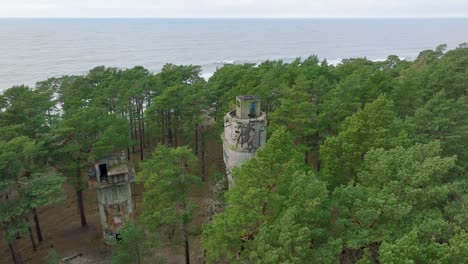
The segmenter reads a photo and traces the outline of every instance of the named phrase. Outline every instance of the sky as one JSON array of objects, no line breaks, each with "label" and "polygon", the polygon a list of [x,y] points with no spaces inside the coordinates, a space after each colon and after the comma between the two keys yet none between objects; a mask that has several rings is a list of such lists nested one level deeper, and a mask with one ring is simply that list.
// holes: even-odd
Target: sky
[{"label": "sky", "polygon": [[348,17],[366,18],[413,17],[421,18],[428,17],[468,17],[468,0],[336,0],[0,0],[0,17],[65,17],[104,18],[126,17],[187,18],[325,18]]}]

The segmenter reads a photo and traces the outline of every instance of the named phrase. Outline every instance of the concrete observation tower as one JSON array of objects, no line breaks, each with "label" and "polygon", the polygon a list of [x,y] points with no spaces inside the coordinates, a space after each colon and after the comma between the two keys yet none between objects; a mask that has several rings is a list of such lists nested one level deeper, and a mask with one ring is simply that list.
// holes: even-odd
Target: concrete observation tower
[{"label": "concrete observation tower", "polygon": [[265,113],[261,111],[261,101],[259,96],[236,96],[236,109],[226,114],[224,118],[224,130],[221,136],[223,143],[224,164],[225,162],[229,187],[230,189],[235,185],[235,180],[232,175],[232,170],[234,166],[238,166],[245,161],[250,159],[256,155],[257,150],[265,144],[266,140],[266,130],[267,122]]},{"label": "concrete observation tower", "polygon": [[94,167],[90,169],[88,174],[89,178],[88,183],[90,187],[97,190],[98,206],[101,220],[103,235],[106,242],[120,239],[119,233],[120,229],[125,221],[132,221],[133,212],[131,186],[131,182],[133,182],[135,177],[135,171],[129,165],[124,154],[120,156],[112,156],[97,161]]}]

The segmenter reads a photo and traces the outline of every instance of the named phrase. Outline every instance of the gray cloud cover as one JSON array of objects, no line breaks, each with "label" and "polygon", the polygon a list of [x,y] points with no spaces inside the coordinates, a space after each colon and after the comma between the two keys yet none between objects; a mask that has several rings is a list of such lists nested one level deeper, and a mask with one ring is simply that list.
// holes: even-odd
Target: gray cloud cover
[{"label": "gray cloud cover", "polygon": [[468,17],[468,0],[447,0],[443,1],[437,0],[168,0],[162,1],[156,0],[29,0],[0,0],[0,17]]}]

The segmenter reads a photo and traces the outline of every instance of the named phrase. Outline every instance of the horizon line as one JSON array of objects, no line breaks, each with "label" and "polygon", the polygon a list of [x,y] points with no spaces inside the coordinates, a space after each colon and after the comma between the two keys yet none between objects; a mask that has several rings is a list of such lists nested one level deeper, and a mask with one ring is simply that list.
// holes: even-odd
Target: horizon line
[{"label": "horizon line", "polygon": [[195,19],[227,19],[225,20],[234,19],[243,19],[247,20],[252,19],[258,20],[275,19],[281,20],[306,19],[365,19],[468,19],[468,16],[416,16],[412,17],[408,16],[400,17],[396,16],[382,17],[360,17],[356,16],[344,17],[336,16],[338,17],[126,17],[122,16],[110,17],[45,17],[39,16],[23,17],[19,17],[15,16],[13,17],[0,17],[0,19]]}]

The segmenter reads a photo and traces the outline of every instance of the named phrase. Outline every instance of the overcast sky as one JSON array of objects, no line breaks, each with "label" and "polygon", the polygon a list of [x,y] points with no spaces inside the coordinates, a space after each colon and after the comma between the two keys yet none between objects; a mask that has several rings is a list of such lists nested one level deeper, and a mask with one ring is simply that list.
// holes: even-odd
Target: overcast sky
[{"label": "overcast sky", "polygon": [[34,0],[0,0],[0,17],[198,17],[218,18],[223,17],[257,17],[261,18],[276,17],[286,18],[305,17],[309,18],[320,17],[468,17],[468,0],[337,0],[163,0]]}]

